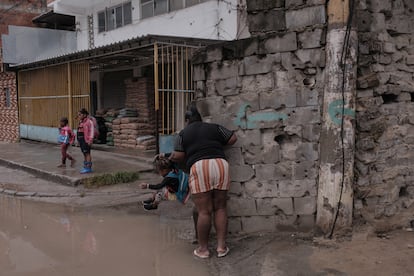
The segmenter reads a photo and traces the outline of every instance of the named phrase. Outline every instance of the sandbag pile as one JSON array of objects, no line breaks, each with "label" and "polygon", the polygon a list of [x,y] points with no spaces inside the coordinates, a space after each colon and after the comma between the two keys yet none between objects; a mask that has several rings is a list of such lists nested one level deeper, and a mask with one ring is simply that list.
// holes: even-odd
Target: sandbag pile
[{"label": "sandbag pile", "polygon": [[136,142],[137,142],[136,148],[142,150],[155,150],[156,148],[156,140],[155,136],[151,135],[147,135],[143,136],[140,136],[136,138]]},{"label": "sandbag pile", "polygon": [[138,117],[138,113],[137,109],[131,108],[124,108],[119,111],[118,118],[127,117]]},{"label": "sandbag pile", "polygon": [[107,129],[107,131],[106,144],[109,146],[114,146],[113,134],[112,123],[114,119],[116,119],[119,113],[120,112],[115,109],[110,109],[106,111],[106,112],[103,116],[103,117],[105,120],[105,125]]},{"label": "sandbag pile", "polygon": [[108,111],[107,109],[97,109],[95,113],[95,117],[104,117]]},{"label": "sandbag pile", "polygon": [[[145,119],[138,117],[118,117],[112,121],[112,132],[114,144],[116,147],[131,148],[137,148],[143,150],[155,149],[155,142],[154,131],[146,121]],[[141,143],[141,140],[137,142],[137,138],[141,136],[148,136],[149,134],[154,138],[154,142],[145,141],[145,143]],[[120,112],[119,116],[123,116]]]}]

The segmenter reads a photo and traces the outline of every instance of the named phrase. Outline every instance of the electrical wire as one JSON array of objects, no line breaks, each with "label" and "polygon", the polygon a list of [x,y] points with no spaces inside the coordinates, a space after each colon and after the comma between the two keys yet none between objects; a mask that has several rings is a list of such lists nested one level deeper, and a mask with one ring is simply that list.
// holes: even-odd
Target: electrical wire
[{"label": "electrical wire", "polygon": [[344,132],[344,125],[345,103],[345,87],[347,66],[346,65],[346,60],[348,57],[349,53],[350,35],[352,27],[354,7],[354,0],[350,0],[349,5],[349,14],[347,22],[345,36],[341,54],[340,65],[342,69],[342,80],[341,89],[342,99],[341,122],[340,136],[341,138],[342,168],[342,175],[340,191],[339,197],[335,214],[333,223],[328,237],[331,239],[333,235],[339,214],[339,210],[341,206],[343,191],[345,183],[345,179],[344,175],[345,171],[345,155]]}]

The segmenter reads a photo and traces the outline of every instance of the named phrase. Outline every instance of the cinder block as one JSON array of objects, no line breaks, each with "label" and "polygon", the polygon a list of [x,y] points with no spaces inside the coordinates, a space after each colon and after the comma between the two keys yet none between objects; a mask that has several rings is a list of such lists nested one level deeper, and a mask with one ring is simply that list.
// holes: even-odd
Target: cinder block
[{"label": "cinder block", "polygon": [[299,215],[311,215],[315,214],[316,210],[316,197],[314,196],[306,196],[304,197],[298,198],[294,198],[294,205],[295,213]]},{"label": "cinder block", "polygon": [[209,68],[207,70],[207,75],[208,79],[215,80],[229,79],[230,78],[237,77],[239,72],[239,62],[237,61],[224,61],[220,62],[214,62],[209,64]]},{"label": "cinder block", "polygon": [[293,166],[293,179],[296,180],[302,180],[309,179],[311,180],[316,178],[318,174],[318,163],[314,161],[304,161],[300,162],[296,162]]},{"label": "cinder block", "polygon": [[263,57],[263,58],[256,56],[248,56],[243,59],[244,73],[244,74],[249,75],[255,75],[267,73],[271,71],[272,70],[273,62],[273,58],[267,59],[269,58]]},{"label": "cinder block", "polygon": [[[257,146],[262,147],[261,143],[262,139],[261,138],[261,134],[260,130],[256,129],[252,129],[254,130],[247,130],[239,131],[237,134],[238,140],[236,144],[237,145],[241,145],[244,149],[248,149],[252,146]],[[258,152],[254,150],[253,149],[252,153]]]},{"label": "cinder block", "polygon": [[295,30],[303,27],[326,23],[326,17],[325,6],[319,6],[307,7],[302,9],[296,10],[291,10],[286,12],[286,25],[287,29],[291,30]]},{"label": "cinder block", "polygon": [[271,204],[282,211],[286,215],[291,215],[294,213],[293,210],[293,202],[292,198],[274,198],[271,200]]},{"label": "cinder block", "polygon": [[263,49],[263,54],[275,53],[288,52],[295,51],[297,48],[297,44],[296,33],[294,32],[290,32],[282,35],[275,35],[271,37],[270,37],[264,42]]},{"label": "cinder block", "polygon": [[243,188],[241,183],[237,182],[231,182],[229,193],[235,196],[242,196],[243,192]]},{"label": "cinder block", "polygon": [[291,164],[287,162],[282,162],[284,163],[272,164],[257,164],[255,167],[255,171],[256,179],[257,181],[276,180],[291,179],[292,175],[292,169]]},{"label": "cinder block", "polygon": [[227,202],[227,207],[229,215],[230,216],[254,216],[258,214],[256,208],[255,198],[234,197],[230,197],[230,198]]},{"label": "cinder block", "polygon": [[204,66],[204,64],[193,65],[193,79],[194,81],[198,81],[205,80],[206,78],[206,74]]},{"label": "cinder block", "polygon": [[414,26],[413,25],[412,21],[405,15],[394,15],[390,18],[391,19],[386,21],[386,29],[394,34],[410,34],[412,31]]},{"label": "cinder block", "polygon": [[263,147],[262,145],[258,146],[252,145],[247,145],[243,146],[244,153],[243,151],[243,153],[245,162],[252,165],[257,164],[262,162],[262,157]]},{"label": "cinder block", "polygon": [[321,29],[315,29],[313,30],[307,30],[303,32],[298,34],[298,41],[300,46],[304,49],[313,48],[317,48],[321,47],[322,38],[323,30]]},{"label": "cinder block", "polygon": [[319,152],[318,145],[315,143],[302,143],[298,145],[298,146],[295,153],[296,157],[296,161],[315,161],[319,159]]},{"label": "cinder block", "polygon": [[246,195],[247,196],[255,198],[272,198],[277,197],[279,196],[277,182],[272,180],[264,181],[259,182],[254,180],[252,180],[245,183],[244,182],[244,187]]},{"label": "cinder block", "polygon": [[251,167],[253,166],[245,165],[233,165],[231,166],[230,167],[230,174],[232,181],[239,182],[244,182],[249,180],[253,178],[255,174],[255,170]]},{"label": "cinder block", "polygon": [[209,98],[204,98],[199,100],[197,106],[197,107],[199,111],[202,116],[211,116],[213,115],[222,113],[222,110],[224,110],[224,106],[223,97],[207,97]]},{"label": "cinder block", "polygon": [[296,93],[297,92],[292,89],[287,90],[283,89],[279,89],[269,92],[261,92],[259,95],[259,100],[260,108],[262,109],[271,108],[275,109],[279,109],[283,107],[296,107],[297,103],[296,99],[297,99]]},{"label": "cinder block", "polygon": [[250,14],[248,22],[249,28],[250,33],[261,33],[273,31],[280,31],[285,30],[286,26],[285,19],[285,12],[282,10],[270,10],[266,11],[258,11],[260,12]]},{"label": "cinder block", "polygon": [[241,85],[239,85],[241,82],[241,78],[237,76],[238,77],[227,78],[229,79],[220,80],[216,81],[216,85],[217,94],[222,95],[233,95],[236,94],[230,91],[238,91],[237,89],[241,87]]},{"label": "cinder block", "polygon": [[296,105],[301,107],[306,106],[315,106],[319,105],[320,94],[323,95],[319,91],[318,89],[309,89],[303,88],[301,89],[296,91]]},{"label": "cinder block", "polygon": [[285,0],[285,7],[289,8],[303,5],[304,4],[304,0]]},{"label": "cinder block", "polygon": [[241,218],[239,217],[229,217],[228,220],[228,233],[231,234],[238,234],[242,232],[242,227]]},{"label": "cinder block", "polygon": [[318,106],[314,106],[316,107],[310,106],[312,107],[307,107],[287,108],[285,109],[286,113],[288,116],[287,120],[284,123],[288,125],[302,125],[315,124],[320,123],[321,119],[320,107]]},{"label": "cinder block", "polygon": [[243,156],[240,147],[231,147],[225,149],[225,154],[228,161],[231,166],[236,165],[240,165],[244,164]]},{"label": "cinder block", "polygon": [[325,67],[325,58],[326,54],[323,50],[318,48],[319,49],[302,49],[295,52],[295,54],[298,58],[303,64],[307,64],[307,66],[311,65],[314,67]]},{"label": "cinder block", "polygon": [[241,218],[242,226],[242,230],[247,233],[252,233],[262,231],[274,231],[276,228],[276,222],[274,216],[254,216],[250,217],[243,217]]},{"label": "cinder block", "polygon": [[278,182],[279,196],[285,198],[285,197],[289,197],[300,198],[305,196],[306,195],[310,195],[316,198],[317,192],[316,179],[309,179],[307,180],[293,180],[295,181],[290,180],[280,181]]},{"label": "cinder block", "polygon": [[300,231],[305,232],[309,232],[313,230],[315,226],[316,218],[314,214],[312,215],[300,215],[297,219],[295,223],[297,226],[297,230]]}]

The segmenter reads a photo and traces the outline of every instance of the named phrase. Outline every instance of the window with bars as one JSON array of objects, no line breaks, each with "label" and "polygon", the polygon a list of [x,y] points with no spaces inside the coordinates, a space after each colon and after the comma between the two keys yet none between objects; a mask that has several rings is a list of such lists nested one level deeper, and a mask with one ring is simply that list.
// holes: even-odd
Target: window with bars
[{"label": "window with bars", "polygon": [[99,33],[116,29],[121,27],[132,23],[132,7],[131,2],[127,2],[120,5],[115,6],[107,8],[104,10],[98,13],[98,31]]},{"label": "window with bars", "polygon": [[143,19],[170,12],[189,7],[203,2],[209,1],[211,0],[141,0],[141,19]]}]

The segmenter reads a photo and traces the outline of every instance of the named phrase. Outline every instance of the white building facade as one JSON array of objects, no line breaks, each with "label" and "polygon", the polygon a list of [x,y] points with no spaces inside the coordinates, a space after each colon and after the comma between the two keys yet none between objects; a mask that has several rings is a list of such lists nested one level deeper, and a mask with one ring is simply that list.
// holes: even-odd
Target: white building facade
[{"label": "white building facade", "polygon": [[78,51],[107,45],[121,41],[150,34],[183,37],[220,40],[233,40],[248,37],[245,19],[245,5],[239,0],[110,0],[100,1],[96,0],[55,0],[48,5],[56,13],[71,15],[75,16]]}]

